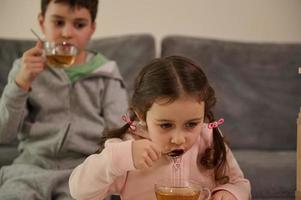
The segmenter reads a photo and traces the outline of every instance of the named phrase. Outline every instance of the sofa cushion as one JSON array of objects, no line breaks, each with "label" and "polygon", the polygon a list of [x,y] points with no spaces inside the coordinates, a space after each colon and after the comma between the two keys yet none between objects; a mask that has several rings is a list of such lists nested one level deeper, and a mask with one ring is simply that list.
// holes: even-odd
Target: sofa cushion
[{"label": "sofa cushion", "polygon": [[260,151],[236,150],[233,152],[238,162],[246,177],[250,180],[252,189],[252,199],[259,199],[257,198],[266,199],[294,199],[294,195],[296,187],[296,153],[292,151]]},{"label": "sofa cushion", "polygon": [[162,48],[162,56],[175,55],[182,55],[194,60],[201,64],[216,92],[217,100],[215,111],[216,118],[222,117],[225,118],[225,122],[221,128],[233,148],[256,149],[289,149],[294,150],[296,147],[296,120],[301,100],[301,78],[298,72],[298,68],[301,64],[301,44],[248,43],[217,40],[179,36],[169,36],[163,39]]}]

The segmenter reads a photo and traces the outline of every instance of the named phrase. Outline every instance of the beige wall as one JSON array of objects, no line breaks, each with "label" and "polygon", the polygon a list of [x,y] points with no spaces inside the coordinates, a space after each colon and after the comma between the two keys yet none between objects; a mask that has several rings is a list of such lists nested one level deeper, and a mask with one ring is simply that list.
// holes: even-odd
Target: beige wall
[{"label": "beige wall", "polygon": [[[98,28],[94,37],[101,37],[126,34],[131,33],[152,33],[156,38],[157,42],[166,35],[171,34],[177,34],[247,41],[265,41],[288,42],[301,42],[301,0],[100,0],[99,13],[97,20]],[[34,38],[29,30],[32,27],[40,33],[37,23],[36,17],[39,10],[40,0],[1,0],[0,9],[0,26],[1,24],[0,38]]]}]

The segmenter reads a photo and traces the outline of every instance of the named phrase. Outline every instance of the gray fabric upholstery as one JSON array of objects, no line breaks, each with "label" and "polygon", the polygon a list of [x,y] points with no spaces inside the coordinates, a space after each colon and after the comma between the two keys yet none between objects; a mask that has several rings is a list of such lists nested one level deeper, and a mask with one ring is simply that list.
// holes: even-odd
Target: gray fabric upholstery
[{"label": "gray fabric upholstery", "polygon": [[253,199],[262,198],[294,198],[294,190],[296,187],[296,183],[295,179],[296,175],[296,162],[295,158],[296,156],[295,152],[291,151],[273,151],[251,150],[235,150],[234,154],[238,161],[242,170],[251,183]]},{"label": "gray fabric upholstery", "polygon": [[252,198],[256,200],[293,200],[296,187],[296,122],[301,100],[301,78],[298,72],[298,68],[301,64],[301,44],[248,43],[179,36],[168,36],[162,40],[162,56],[175,55],[182,55],[194,60],[200,64],[208,76],[209,81],[216,91],[217,101],[215,112],[216,118],[223,117],[225,121],[221,128],[231,147],[246,177],[250,180],[252,189]]},{"label": "gray fabric upholstery", "polygon": [[[155,57],[155,44],[153,36],[146,34],[136,34],[134,35],[128,35],[111,37],[92,40],[88,48],[95,51],[100,52],[108,58],[116,61],[119,67],[129,93],[132,93],[132,86],[134,78],[143,66]],[[21,57],[24,51],[34,46],[35,41],[29,40],[0,39],[0,97],[6,84],[9,70],[10,71],[13,62],[16,58]],[[15,140],[13,144],[0,144],[0,167],[7,164],[10,164],[12,161],[18,154],[16,147],[17,143]]]},{"label": "gray fabric upholstery", "polygon": [[175,36],[171,36],[164,39],[162,46],[162,56],[165,56],[174,54],[187,56],[201,64],[217,94],[216,117],[221,117],[225,118],[225,122],[222,128],[225,134],[228,138],[233,148],[247,149],[251,148],[262,149],[295,149],[296,145],[296,120],[301,100],[301,78],[297,71],[301,63],[301,44],[296,45],[282,44],[263,44],[223,41]]},{"label": "gray fabric upholstery", "polygon": [[126,86],[130,94],[132,93],[134,80],[137,75],[142,67],[152,60],[155,56],[155,42],[153,36],[149,35],[129,35],[127,36],[115,37],[103,39],[97,39],[92,41],[89,48],[97,51],[103,53],[107,57],[113,60],[117,61],[118,66],[120,67],[120,71],[125,81]]}]

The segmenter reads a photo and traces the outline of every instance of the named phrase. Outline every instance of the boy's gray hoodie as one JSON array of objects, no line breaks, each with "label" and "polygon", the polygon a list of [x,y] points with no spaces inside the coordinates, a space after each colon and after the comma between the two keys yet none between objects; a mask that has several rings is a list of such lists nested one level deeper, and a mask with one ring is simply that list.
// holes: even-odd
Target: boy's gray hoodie
[{"label": "boy's gray hoodie", "polygon": [[0,100],[0,142],[3,143],[11,142],[18,134],[20,155],[14,162],[17,163],[29,163],[38,165],[44,168],[72,168],[77,165],[88,155],[92,154],[99,148],[98,143],[104,130],[118,127],[122,125],[121,116],[127,112],[128,104],[126,91],[116,63],[112,61],[108,61],[96,70],[89,74],[72,83],[63,69],[49,68],[43,71],[34,81],[29,92],[25,92],[16,85],[15,80],[17,72],[20,70],[20,60],[16,60],[9,74],[8,81]]}]

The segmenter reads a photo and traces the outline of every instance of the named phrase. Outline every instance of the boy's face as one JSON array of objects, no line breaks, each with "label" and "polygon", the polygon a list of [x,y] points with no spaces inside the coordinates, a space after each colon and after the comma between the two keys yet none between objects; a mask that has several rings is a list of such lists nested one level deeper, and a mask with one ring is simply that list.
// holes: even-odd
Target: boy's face
[{"label": "boy's face", "polygon": [[59,3],[55,3],[52,0],[49,4],[44,17],[40,14],[38,18],[41,29],[45,36],[46,40],[54,42],[60,42],[65,41],[68,43],[73,44],[77,46],[81,53],[85,48],[95,30],[96,26],[95,22],[91,22],[91,17],[88,9],[84,8],[80,8],[76,7],[73,9],[67,4]]},{"label": "boy's face", "polygon": [[170,103],[166,103],[167,101],[166,99],[162,99],[154,102],[151,108],[147,112],[146,121],[148,132],[150,139],[160,146],[162,152],[168,152],[172,150],[179,149],[186,151],[190,149],[195,142],[202,131],[204,114],[204,102],[198,102],[195,97],[185,95]]}]

